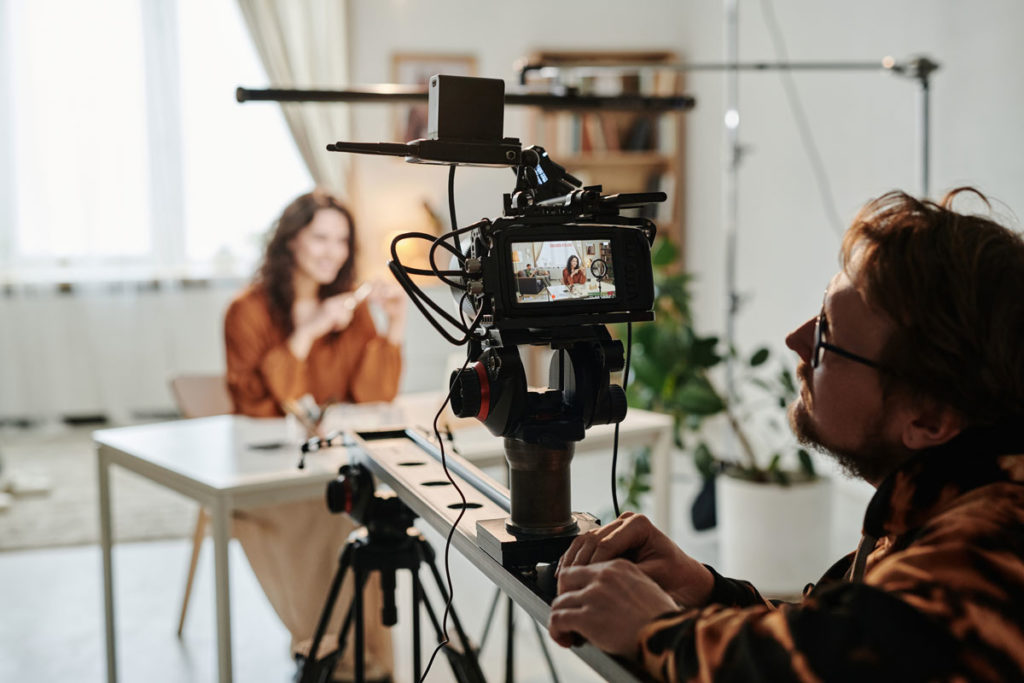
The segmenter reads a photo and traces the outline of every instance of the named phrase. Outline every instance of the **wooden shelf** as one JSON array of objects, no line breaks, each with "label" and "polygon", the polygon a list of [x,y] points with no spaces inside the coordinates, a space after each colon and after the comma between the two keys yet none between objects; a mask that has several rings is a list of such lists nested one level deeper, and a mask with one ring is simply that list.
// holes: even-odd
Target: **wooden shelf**
[{"label": "wooden shelf", "polygon": [[[610,112],[591,109],[553,111],[536,107],[531,113],[527,142],[544,147],[554,160],[587,185],[601,185],[604,193],[664,191],[669,197],[665,203],[641,210],[658,224],[660,231],[669,234],[680,247],[685,243],[682,223],[683,211],[683,111],[645,112]],[[613,95],[617,93],[662,96],[682,94],[682,75],[672,66],[678,61],[675,53],[664,51],[541,51],[529,56],[524,63],[557,67],[557,76],[549,77],[552,72],[533,70],[527,86],[571,87],[583,94]],[[615,64],[615,69],[595,70],[589,67]]]},{"label": "wooden shelf", "polygon": [[555,158],[557,162],[566,167],[591,169],[609,167],[647,168],[664,171],[671,165],[672,159],[668,155],[657,152],[641,151],[637,152],[605,152],[584,154]]}]

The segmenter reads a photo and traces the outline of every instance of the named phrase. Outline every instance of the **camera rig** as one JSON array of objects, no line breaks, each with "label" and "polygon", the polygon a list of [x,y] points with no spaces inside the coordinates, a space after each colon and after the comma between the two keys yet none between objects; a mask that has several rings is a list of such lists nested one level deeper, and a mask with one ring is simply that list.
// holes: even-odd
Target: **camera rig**
[{"label": "camera rig", "polygon": [[[506,567],[521,567],[557,559],[577,533],[598,524],[592,516],[572,512],[569,467],[576,444],[592,424],[620,423],[627,411],[625,388],[611,382],[611,373],[628,370],[628,357],[621,342],[612,338],[605,324],[652,320],[654,296],[650,252],[656,229],[650,219],[622,215],[622,210],[665,200],[664,192],[602,195],[600,185],[585,187],[539,147],[523,148],[518,139],[502,137],[504,82],[500,80],[438,75],[430,78],[428,138],[407,143],[336,143],[326,146],[332,151],[403,156],[407,161],[450,165],[449,185],[452,231],[440,236],[414,232],[399,235],[392,241],[389,268],[423,315],[450,343],[467,346],[467,362],[451,376],[449,399],[457,417],[477,417],[495,436],[502,436],[509,467],[510,517],[477,522],[479,547]],[[504,216],[458,228],[454,208],[454,170],[459,165],[511,167],[516,179],[514,191],[504,196]],[[553,348],[547,388],[529,389],[518,347],[539,344]],[[431,299],[412,280],[411,275],[434,275],[451,288],[457,302],[457,318]],[[405,239],[429,240],[429,270],[401,263],[396,244]],[[437,249],[448,251],[448,267],[438,267]],[[546,264],[535,272],[516,268],[523,264]],[[452,335],[442,321],[459,331]]]}]

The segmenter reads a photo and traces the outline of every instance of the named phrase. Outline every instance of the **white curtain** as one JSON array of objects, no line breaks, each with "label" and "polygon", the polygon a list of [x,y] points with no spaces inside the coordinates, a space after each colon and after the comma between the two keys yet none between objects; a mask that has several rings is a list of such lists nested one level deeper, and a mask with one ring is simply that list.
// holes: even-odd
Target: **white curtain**
[{"label": "white curtain", "polygon": [[[238,0],[249,31],[271,83],[270,88],[339,89],[348,85],[347,0]],[[348,139],[351,126],[348,105],[319,103],[281,104],[288,125],[303,158],[315,182],[337,195],[345,196],[348,189],[349,155],[327,152],[325,147],[328,143]]]}]

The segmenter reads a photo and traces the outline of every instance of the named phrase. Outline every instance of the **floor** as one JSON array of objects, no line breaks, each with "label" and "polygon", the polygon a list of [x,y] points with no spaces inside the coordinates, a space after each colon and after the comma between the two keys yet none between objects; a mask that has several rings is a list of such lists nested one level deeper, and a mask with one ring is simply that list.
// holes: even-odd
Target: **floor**
[{"label": "floor", "polygon": [[[97,544],[0,552],[0,681],[68,681],[98,683],[106,680],[101,557]],[[216,663],[212,547],[208,539],[201,556],[184,636],[180,640],[175,633],[191,544],[185,539],[117,543],[114,550],[119,680],[159,683],[216,681]],[[235,680],[249,682],[290,682],[295,667],[289,657],[287,635],[263,595],[237,542],[230,549],[232,618]],[[451,567],[455,589],[455,609],[472,639],[479,644],[494,591],[489,581],[457,553],[451,553]],[[515,631],[515,681],[526,682],[552,680],[531,621],[519,611]],[[409,611],[411,591],[408,576],[400,576],[398,594],[399,622],[395,630],[396,681],[411,681],[412,662]],[[505,610],[502,602],[480,657],[488,681],[505,680]],[[574,484],[574,508],[592,510],[607,518],[606,472],[579,467],[587,482]],[[547,640],[559,681],[600,681],[581,660]],[[427,681],[453,681],[447,662],[439,655]],[[714,542],[688,543],[689,552],[713,562]],[[444,540],[432,529],[424,528],[424,534],[440,555]],[[432,650],[428,622],[424,622],[424,662]],[[675,519],[685,519],[682,506],[672,512]],[[690,495],[678,495],[675,500],[690,500]]]},{"label": "floor", "polygon": [[[88,683],[106,681],[100,552],[95,546],[3,553],[0,557],[0,582],[4,617],[0,623],[0,681],[70,681]],[[121,544],[115,551],[119,680],[158,683],[216,681],[216,663],[211,548],[204,548],[184,635],[180,640],[174,634],[190,546],[185,540]],[[235,680],[242,681],[290,681],[295,669],[288,656],[288,637],[261,592],[237,544],[233,543],[230,556]],[[452,564],[456,611],[472,639],[479,644],[493,592],[484,578],[453,555]],[[551,681],[532,626],[522,611],[516,621],[516,681]],[[412,660],[409,618],[410,591],[408,578],[401,576],[397,594],[399,621],[394,634],[398,681],[411,681]],[[504,680],[504,603],[495,618],[480,659],[489,680]],[[549,643],[560,681],[595,681],[600,679],[574,655]],[[453,680],[445,659],[439,655],[427,681]],[[433,647],[425,636],[422,651],[425,663]],[[432,544],[439,549],[444,546],[434,537]]]}]

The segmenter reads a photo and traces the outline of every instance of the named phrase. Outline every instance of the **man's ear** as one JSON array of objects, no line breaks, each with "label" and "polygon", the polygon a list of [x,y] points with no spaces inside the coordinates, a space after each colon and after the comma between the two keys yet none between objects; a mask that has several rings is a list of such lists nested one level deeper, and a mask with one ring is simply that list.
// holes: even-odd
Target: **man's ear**
[{"label": "man's ear", "polygon": [[910,418],[904,425],[902,439],[904,446],[912,450],[919,450],[941,445],[949,441],[959,434],[964,428],[964,419],[959,412],[948,406],[925,399],[913,412]]}]

